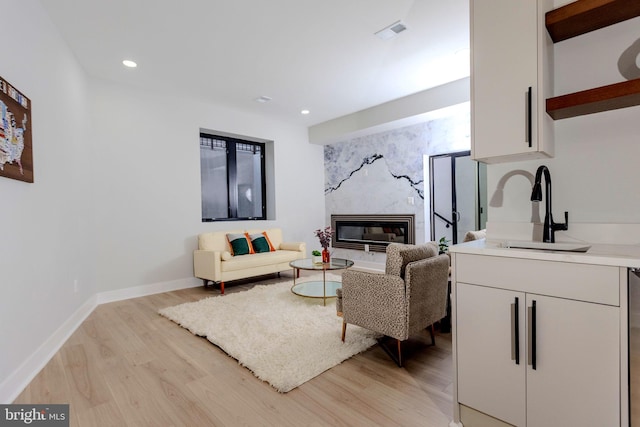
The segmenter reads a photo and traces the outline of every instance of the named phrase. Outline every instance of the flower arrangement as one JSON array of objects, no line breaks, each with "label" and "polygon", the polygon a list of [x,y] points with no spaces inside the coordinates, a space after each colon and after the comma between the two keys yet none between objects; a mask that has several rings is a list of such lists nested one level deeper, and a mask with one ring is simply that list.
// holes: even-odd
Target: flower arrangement
[{"label": "flower arrangement", "polygon": [[328,226],[323,229],[319,229],[315,230],[315,234],[324,250],[327,250],[331,243],[332,235],[333,237],[334,232],[330,226]]}]

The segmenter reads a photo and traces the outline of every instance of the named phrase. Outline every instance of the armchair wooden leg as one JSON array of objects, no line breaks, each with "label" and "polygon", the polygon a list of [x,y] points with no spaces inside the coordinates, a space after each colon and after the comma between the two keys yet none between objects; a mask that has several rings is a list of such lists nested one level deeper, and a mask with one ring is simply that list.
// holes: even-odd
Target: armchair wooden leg
[{"label": "armchair wooden leg", "polygon": [[342,328],[342,330],[341,339],[343,343],[345,341],[345,337],[347,324],[343,319]]},{"label": "armchair wooden leg", "polygon": [[402,367],[402,341],[395,338],[397,350],[395,351],[387,345],[387,341],[395,339],[388,337],[382,337],[377,340],[380,346],[391,358],[397,365],[398,367]]}]

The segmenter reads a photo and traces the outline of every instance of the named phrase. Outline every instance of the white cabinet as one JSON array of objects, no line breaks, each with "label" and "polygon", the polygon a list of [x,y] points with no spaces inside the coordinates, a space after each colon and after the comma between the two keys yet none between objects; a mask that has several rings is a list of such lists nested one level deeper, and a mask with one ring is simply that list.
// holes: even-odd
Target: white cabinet
[{"label": "white cabinet", "polygon": [[523,293],[466,284],[457,284],[457,325],[456,329],[457,351],[458,402],[512,424],[524,426],[526,413],[525,376],[524,339],[520,339],[518,364],[512,358],[512,345],[516,344],[512,339],[512,327],[511,306],[518,297],[520,308],[519,313],[520,325],[524,325],[525,298]]},{"label": "white cabinet", "polygon": [[471,78],[472,158],[482,162],[491,163],[538,158],[552,157],[554,152],[553,133],[553,120],[545,112],[545,99],[553,95],[552,72],[552,56],[553,44],[544,26],[544,14],[553,7],[553,0],[471,0],[471,49],[472,67]]},{"label": "white cabinet", "polygon": [[[457,403],[513,425],[532,427],[565,426],[619,426],[621,421],[620,376],[620,309],[618,305],[619,269],[611,267],[494,257],[455,254],[456,272],[454,314]],[[603,289],[614,293],[607,296]],[[536,275],[542,281],[537,284]]]},{"label": "white cabinet", "polygon": [[620,426],[620,417],[619,308],[612,306],[527,294],[527,308],[536,302],[536,370],[527,364],[527,427],[564,426]]}]

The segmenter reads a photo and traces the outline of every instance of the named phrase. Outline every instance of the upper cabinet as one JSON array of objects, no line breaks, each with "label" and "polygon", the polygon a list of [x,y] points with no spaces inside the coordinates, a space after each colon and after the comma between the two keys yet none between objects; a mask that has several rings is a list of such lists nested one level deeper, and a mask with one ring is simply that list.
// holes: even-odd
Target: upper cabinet
[{"label": "upper cabinet", "polygon": [[[640,0],[580,0],[551,11],[546,14],[545,22],[547,30],[554,42],[558,42],[636,17],[640,16]],[[640,79],[636,79],[546,99],[546,112],[555,119],[561,119],[633,106],[640,105]]]},{"label": "upper cabinet", "polygon": [[553,131],[553,121],[545,111],[545,100],[553,94],[552,73],[552,56],[553,42],[544,28],[545,12],[552,9],[554,3],[550,0],[470,0],[472,62],[471,85],[472,139],[472,159],[487,163],[492,163],[552,157],[554,152]]}]

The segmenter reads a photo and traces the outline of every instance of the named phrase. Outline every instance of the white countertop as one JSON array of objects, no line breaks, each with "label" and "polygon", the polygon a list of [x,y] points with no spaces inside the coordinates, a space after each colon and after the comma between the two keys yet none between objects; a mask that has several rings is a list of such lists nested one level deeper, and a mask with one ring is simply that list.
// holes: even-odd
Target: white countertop
[{"label": "white countertop", "polygon": [[640,268],[640,245],[593,244],[587,252],[582,253],[578,252],[556,251],[530,249],[508,248],[501,247],[503,240],[490,240],[483,239],[451,246],[448,250],[452,253],[461,253],[514,258],[521,258],[562,262],[590,264]]}]

